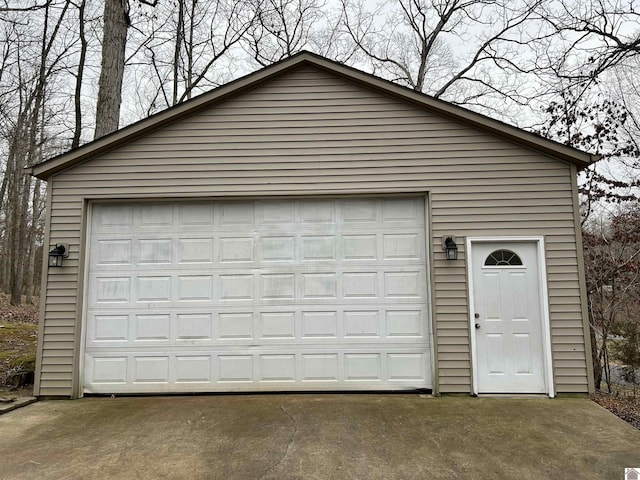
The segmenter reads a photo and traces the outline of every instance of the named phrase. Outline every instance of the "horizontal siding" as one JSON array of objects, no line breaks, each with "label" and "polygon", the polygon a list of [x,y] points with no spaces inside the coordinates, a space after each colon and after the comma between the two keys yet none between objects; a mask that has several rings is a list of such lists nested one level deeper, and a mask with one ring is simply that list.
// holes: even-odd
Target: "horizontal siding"
[{"label": "horizontal siding", "polygon": [[[43,369],[50,365],[58,365],[63,366],[67,368],[72,368],[75,366],[74,362],[69,361],[74,357],[69,351],[50,348],[46,351],[47,355],[43,355]],[[70,392],[67,392],[67,395],[70,395]]]},{"label": "horizontal siding", "polygon": [[66,313],[72,315],[75,319],[76,306],[75,302],[70,301],[63,303],[49,303],[49,298],[47,298],[47,306],[45,312],[48,316],[49,312],[55,312]]},{"label": "horizontal siding", "polygon": [[[271,183],[268,188],[256,178],[246,179],[242,181],[217,177],[208,182],[202,177],[192,179],[188,182],[183,180],[175,180],[171,187],[166,186],[166,179],[146,178],[143,186],[136,187],[137,181],[131,180],[123,181],[121,186],[111,188],[107,185],[89,181],[71,184],[67,183],[58,186],[60,193],[67,195],[78,194],[83,194],[90,191],[94,195],[106,194],[125,195],[129,194],[135,189],[139,194],[156,195],[164,192],[180,194],[181,189],[189,189],[193,194],[198,193],[203,194],[217,188],[227,192],[245,195],[256,190],[272,194],[282,191],[281,180],[288,177],[292,183],[297,178],[284,176],[273,179],[266,178],[262,181]],[[385,176],[363,175],[359,180],[355,180],[358,184],[358,190],[369,190],[383,187],[412,188],[419,189],[435,180],[426,174],[407,175],[404,180],[399,176]],[[327,175],[322,177],[312,177],[288,186],[287,191],[294,195],[314,190],[319,193],[323,190],[345,192],[353,188],[353,183],[344,176]],[[458,182],[458,189],[466,189],[470,185],[485,188],[480,180],[471,180],[468,184],[463,181]],[[527,188],[528,183],[537,184],[533,181],[527,182],[527,178],[520,178],[516,177],[510,182],[520,182],[520,188]],[[55,225],[56,230],[68,230],[73,225],[64,223],[63,217],[60,224]],[[536,186],[536,190],[542,194],[546,189],[554,187],[550,182],[543,186]],[[505,188],[511,189],[514,185],[503,179]],[[527,226],[527,222],[520,217],[512,220],[521,220],[523,229]],[[501,185],[496,182],[492,185],[497,188]]]},{"label": "horizontal siding", "polygon": [[[278,175],[273,176],[273,180],[280,184],[281,179],[286,178],[291,182],[298,180],[300,186],[310,185],[329,184],[333,187],[338,183],[348,185],[352,182],[361,182],[365,185],[375,186],[376,182],[388,184],[410,180],[413,184],[448,180],[448,176],[444,174],[430,174],[426,172],[401,174],[379,174],[369,171],[355,175],[353,179],[348,175],[337,172],[327,172],[321,176],[299,177],[294,171],[288,172],[283,171]],[[221,187],[232,184],[238,189],[256,185],[255,171],[250,173],[245,177],[227,177],[223,175],[217,175],[215,179],[199,178],[180,178],[178,174],[173,180],[179,183],[182,188],[189,188],[193,187],[199,189]],[[57,186],[61,192],[70,192],[74,189],[96,189],[96,193],[100,193],[100,189],[105,188],[105,183],[96,179],[90,180],[85,178],[80,186],[76,181],[60,181]],[[542,180],[540,177],[530,177],[514,174],[513,178],[503,178],[498,181],[489,182],[495,185],[510,185],[517,180],[523,187],[530,183],[536,184]],[[470,174],[465,174],[458,180],[459,188],[482,185],[482,179]],[[166,183],[166,179],[157,177],[153,175],[146,175],[144,190],[163,187]],[[131,178],[118,181],[120,189],[133,188],[139,185],[140,179]],[[67,218],[70,222],[72,217],[57,217],[61,223],[55,226],[59,229],[68,229],[68,225],[63,223]],[[547,187],[558,181],[556,176],[551,176],[548,180]],[[516,221],[522,218],[515,215],[511,217],[504,216],[506,219]],[[263,181],[269,181],[270,176],[266,176]],[[335,181],[339,175],[340,182]]]},{"label": "horizontal siding", "polygon": [[49,382],[42,382],[40,387],[41,389],[40,397],[69,397],[69,386],[57,387],[56,385]]},{"label": "horizontal siding", "polygon": [[65,372],[59,371],[50,371],[47,369],[43,369],[41,375],[41,382],[53,381],[57,383],[60,382],[70,382],[72,379],[72,371],[66,371]]},{"label": "horizontal siding", "polygon": [[[43,343],[44,347],[42,357],[39,396],[72,396],[73,377],[77,367],[75,356],[76,317],[78,286],[78,276],[79,228],[80,210],[77,199],[73,206],[65,203],[62,209],[54,201],[52,203],[56,205],[52,210],[50,234],[52,243],[69,243],[71,254],[63,261],[64,269],[52,269],[48,271],[43,332]],[[72,212],[72,215],[61,215],[60,212]]]},{"label": "horizontal siding", "polygon": [[75,299],[79,288],[82,229],[81,218],[84,199],[230,198],[251,196],[375,194],[401,192],[430,192],[434,285],[435,336],[439,358],[438,375],[441,392],[469,392],[471,387],[468,303],[464,245],[457,262],[445,262],[439,247],[442,235],[453,234],[464,243],[464,236],[545,235],[556,388],[560,392],[587,390],[571,187],[573,179],[568,165],[452,120],[404,103],[321,71],[304,67],[157,131],[57,175],[50,182],[52,193],[50,242],[69,243],[71,252],[64,269],[49,272],[45,316],[41,395],[71,395],[72,378],[78,367],[73,342],[78,311]]},{"label": "horizontal siding", "polygon": [[45,372],[52,372],[50,373],[59,372],[72,372],[72,367],[65,362],[59,361],[60,359],[56,357],[49,357],[49,362],[43,366],[42,371]]},{"label": "horizontal siding", "polygon": [[73,338],[75,331],[75,325],[59,325],[61,324],[56,325],[55,322],[49,322],[43,329],[45,337],[53,335],[71,335],[71,338]]},{"label": "horizontal siding", "polygon": [[[114,173],[112,168],[106,166],[96,167],[94,174],[98,174],[107,178],[139,178],[140,174],[149,175],[149,166],[153,167],[153,174],[160,174],[165,171],[186,176],[198,171],[209,172],[213,164],[220,173],[229,172],[241,175],[255,170],[256,161],[248,161],[247,163],[235,162],[231,165],[225,157],[215,162],[207,162],[206,158],[199,162],[190,161],[190,173],[175,172],[175,164],[168,162],[161,162],[152,159],[132,165],[123,165],[118,173]],[[365,167],[380,172],[392,170],[392,173],[397,173],[398,161],[391,161],[387,159],[381,159],[373,168],[370,161],[343,161],[327,160],[323,163],[327,170],[332,169],[339,173]],[[278,161],[274,160],[261,163],[261,168],[265,176],[276,176],[285,172],[300,172],[300,175],[311,175],[317,167],[314,161],[298,161],[294,170],[290,162]],[[434,173],[444,173],[451,169],[450,162],[437,162],[433,159],[418,158],[412,161],[403,161],[403,171],[423,171],[426,166]],[[504,160],[493,159],[493,162],[479,163],[472,168],[479,172],[502,172]],[[516,165],[515,170],[528,171],[536,166],[534,162],[532,165]],[[87,174],[70,171],[64,176],[71,179]],[[78,209],[70,206],[65,208],[59,208],[60,214],[65,214]],[[483,198],[492,207],[491,200],[502,201],[494,197]],[[541,205],[552,200],[541,199]],[[515,200],[522,197],[516,195],[511,198]],[[544,166],[546,162],[541,162],[540,166]],[[457,201],[454,196],[451,201]],[[536,160],[532,155],[531,160]]]},{"label": "horizontal siding", "polygon": [[[295,169],[290,165],[271,165],[263,172],[262,177],[280,177],[286,174],[292,175],[290,180],[300,177],[302,181],[307,181],[310,176],[312,180],[339,175],[347,177],[354,176],[361,180],[374,179],[380,174],[391,179],[401,179],[411,174],[425,175],[426,165],[416,165],[417,161],[402,167],[402,172],[398,173],[398,165],[368,167],[366,163],[362,166],[327,166],[323,170],[324,177],[319,177],[316,166],[312,162],[303,169]],[[492,182],[509,182],[505,179],[516,177],[521,178],[531,177],[540,179],[540,175],[533,176],[531,169],[515,170],[506,174],[500,169],[489,169],[485,166],[470,172],[460,172],[458,176],[460,181],[465,180],[473,184],[482,183],[481,179],[487,179]],[[129,182],[138,182],[141,174],[148,175],[149,179],[162,180],[164,175],[171,171],[168,165],[165,169],[156,169],[152,172],[145,172],[143,167],[137,170],[117,173],[100,173],[100,178],[87,179],[82,176],[88,187],[104,185],[104,180],[116,180],[124,186]],[[243,170],[239,164],[234,170],[230,165],[225,165],[225,169],[218,169],[218,178],[231,180],[237,182],[253,180],[255,176],[255,164],[249,164]],[[194,172],[208,170],[199,164],[197,170],[187,172],[181,171],[172,173],[175,179],[194,180]],[[447,166],[443,166],[441,171],[431,170],[427,173],[435,181],[450,178],[451,173],[446,171]],[[68,180],[59,184],[59,188],[75,186],[76,177],[81,175],[71,173],[65,176]],[[77,213],[75,209],[66,209],[55,213],[60,216],[72,216]],[[560,174],[562,169],[546,173],[550,177],[554,177]],[[364,177],[362,167],[367,167],[367,173]],[[499,173],[502,177],[499,181],[494,179]],[[554,178],[549,179],[553,182]]]},{"label": "horizontal siding", "polygon": [[[224,163],[226,159],[232,158],[240,164],[276,164],[288,160],[292,153],[284,150],[276,152],[270,151],[253,151],[249,152],[234,150],[232,157],[228,154],[221,156],[219,151],[212,152],[203,149],[199,151],[188,151],[189,163],[195,165]],[[453,162],[457,159],[466,159],[470,164],[483,163],[478,161],[477,150],[471,149],[462,149],[454,153],[444,147],[428,151],[421,151],[417,149],[413,152],[404,150],[400,155],[384,149],[367,153],[367,157],[371,160],[387,162],[391,160],[414,161],[422,159],[429,160],[439,163],[448,161]],[[161,150],[143,152],[129,152],[117,155],[113,153],[104,156],[105,160],[128,160],[140,158],[140,165],[167,164],[167,159]],[[327,161],[336,161],[351,162],[362,161],[362,156],[360,150],[350,149],[345,148],[343,153],[338,152],[334,149],[326,151],[332,155]],[[485,149],[491,157],[487,160],[489,164],[498,164],[500,159],[504,162],[504,158],[523,155],[515,146],[504,150],[494,149]],[[309,156],[301,157],[296,160],[303,166],[319,152],[308,150]]]},{"label": "horizontal siding", "polygon": [[[66,190],[58,189],[57,194],[64,198],[72,198],[79,195],[93,199],[134,198],[200,198],[213,195],[226,198],[245,197],[250,194],[254,196],[291,195],[309,194],[318,195],[343,195],[347,193],[362,194],[407,192],[408,191],[418,191],[430,182],[418,181],[392,182],[372,182],[351,184],[337,181],[332,184],[322,185],[312,183],[308,184],[258,184],[250,186],[225,185],[218,191],[207,189],[206,185],[199,188],[192,187],[188,190],[169,184],[161,188],[155,187],[149,187],[143,184],[136,189],[118,187],[87,190],[83,191],[81,187]],[[462,187],[444,185],[439,189],[445,192],[454,193],[464,187],[464,193],[472,195],[483,191],[487,188],[480,185],[472,188],[468,186]],[[501,186],[493,185],[492,189],[496,190],[496,195],[506,192],[514,194],[518,193],[518,184]],[[537,195],[545,196],[551,187],[541,184],[533,186],[520,186],[520,192],[523,187],[534,188]]]}]

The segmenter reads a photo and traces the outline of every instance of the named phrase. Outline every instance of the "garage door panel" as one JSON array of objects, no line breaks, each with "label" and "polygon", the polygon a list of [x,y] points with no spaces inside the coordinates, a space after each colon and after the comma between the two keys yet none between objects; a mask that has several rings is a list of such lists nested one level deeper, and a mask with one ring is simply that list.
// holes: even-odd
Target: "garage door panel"
[{"label": "garage door panel", "polygon": [[128,355],[114,355],[112,356],[88,356],[85,363],[88,384],[99,386],[100,385],[104,386],[109,385],[114,386],[118,385],[122,386],[126,385],[128,380],[127,371]]},{"label": "garage door panel", "polygon": [[[176,262],[180,265],[185,265],[189,268],[193,268],[194,264],[199,264],[206,268],[210,268],[214,260],[214,239],[206,237],[186,237],[182,236],[176,240],[178,241]],[[242,249],[242,244],[234,239],[220,239],[219,252],[224,252],[236,261],[252,261],[252,245],[247,249]],[[230,248],[239,253],[228,252]],[[240,247],[235,247],[236,243],[240,243]]]},{"label": "garage door panel", "polygon": [[103,267],[110,266],[131,266],[134,262],[132,252],[132,240],[127,237],[122,239],[104,239],[94,240],[92,247],[92,266],[99,266]]},{"label": "garage door panel", "polygon": [[254,360],[252,355],[245,355],[238,353],[221,354],[217,355],[214,370],[217,374],[216,379],[220,384],[231,383],[253,383],[254,375]]},{"label": "garage door panel", "polygon": [[89,324],[87,333],[92,342],[98,342],[102,343],[109,342],[118,342],[116,343],[128,342],[130,337],[129,326],[129,315],[125,314],[114,314],[112,315],[95,315]]},{"label": "garage door panel", "polygon": [[391,309],[373,309],[365,304],[336,309],[317,308],[320,306],[300,306],[290,309],[274,308],[270,310],[232,309],[213,311],[191,309],[187,311],[181,309],[134,312],[121,310],[89,312],[86,345],[106,348],[128,345],[141,349],[147,345],[173,343],[184,346],[187,342],[215,346],[224,344],[247,345],[263,344],[268,345],[313,344],[377,344],[426,342],[426,311],[422,305],[395,307]]},{"label": "garage door panel", "polygon": [[175,364],[176,372],[175,383],[184,383],[191,384],[196,383],[207,384],[211,382],[212,378],[212,360],[210,355],[186,355],[184,356],[176,356]]},{"label": "garage door panel", "polygon": [[[195,274],[191,275],[178,275],[174,276],[173,283],[175,286],[176,296],[170,299],[179,302],[210,302],[214,301],[214,295],[213,291],[214,281],[214,277],[210,275]],[[138,301],[144,301],[142,298]]]},{"label": "garage door panel", "polygon": [[176,219],[181,229],[193,227],[199,230],[204,227],[211,226],[214,224],[214,205],[211,201],[206,203],[188,203],[178,204],[175,208],[177,214]]},{"label": "garage door panel", "polygon": [[[131,283],[132,287],[131,297],[135,303],[149,303],[170,302],[172,299],[172,280],[171,276],[163,275],[155,275],[151,276],[136,276]],[[207,298],[210,299],[210,294]]]},{"label": "garage door panel", "polygon": [[138,253],[137,264],[140,265],[156,264],[165,266],[173,263],[172,255],[175,249],[173,247],[171,238],[157,238],[147,239],[139,239],[137,243]]},{"label": "garage door panel", "polygon": [[[187,340],[210,341],[214,338],[212,315],[208,313],[179,313],[175,315],[176,321],[176,327],[175,340],[178,342]],[[228,314],[237,317],[239,314]],[[224,322],[220,314],[221,320],[219,321]]]},{"label": "garage door panel", "polygon": [[377,306],[381,303],[399,305],[411,305],[421,301],[421,294],[416,292],[416,282],[424,280],[413,271],[381,280],[381,275],[367,272],[350,276],[342,272],[328,273],[294,275],[277,273],[260,275],[230,274],[218,277],[205,275],[184,275],[174,278],[162,275],[149,275],[131,278],[119,276],[102,276],[93,278],[94,291],[90,293],[90,309],[112,310],[127,306],[133,309],[140,308],[147,310],[154,308],[207,308],[213,311],[229,306],[259,309],[271,306],[310,305],[324,305],[339,306],[343,304]]},{"label": "garage door panel", "polygon": [[263,341],[291,341],[296,339],[296,311],[282,311],[264,312],[258,313],[258,326],[256,331],[259,339]]},{"label": "garage door panel", "polygon": [[259,225],[264,226],[288,224],[338,224],[346,226],[361,226],[365,223],[375,224],[384,223],[401,223],[424,224],[424,200],[420,197],[389,197],[327,200],[309,199],[256,200],[218,202],[186,202],[182,203],[150,202],[132,204],[124,203],[103,203],[94,205],[92,228],[93,232],[146,228],[173,226],[185,227],[194,226],[198,228],[209,225],[215,226]]},{"label": "garage door panel", "polygon": [[153,343],[161,343],[166,344],[172,340],[171,331],[176,329],[172,328],[171,321],[172,315],[158,312],[157,314],[141,313],[131,315],[133,321],[131,321],[132,328],[131,330],[130,343],[139,342],[143,342],[148,344]]},{"label": "garage door panel", "polygon": [[146,356],[141,356],[135,355],[132,362],[133,383],[169,383],[170,379],[169,374],[170,357],[168,355]]},{"label": "garage door panel", "polygon": [[208,302],[216,305],[221,302],[232,301],[236,303],[243,301],[253,304],[271,304],[273,300],[315,303],[320,302],[376,302],[386,298],[398,303],[419,301],[423,299],[426,274],[420,266],[378,266],[354,268],[337,268],[333,270],[326,267],[317,267],[312,271],[305,271],[304,267],[282,267],[262,268],[258,273],[252,268],[241,269],[235,268],[212,273],[210,269],[192,269],[161,270],[147,268],[144,274],[132,271],[100,269],[105,273],[90,275],[89,280],[94,287],[89,298],[89,307],[119,303],[195,302]]},{"label": "garage door panel", "polygon": [[221,268],[246,267],[248,262],[257,268],[272,268],[287,265],[301,267],[308,265],[324,265],[332,267],[346,263],[356,265],[398,265],[423,264],[425,260],[425,235],[420,232],[397,234],[342,233],[338,235],[328,235],[323,231],[316,234],[298,235],[269,235],[246,237],[212,233],[208,236],[179,234],[172,238],[152,238],[136,236],[114,235],[107,238],[93,238],[91,246],[91,265],[93,269],[135,271],[144,268],[178,269],[183,268],[209,268]]},{"label": "garage door panel", "polygon": [[298,203],[299,207],[300,223],[307,225],[328,224],[337,223],[337,201],[331,201],[331,200],[320,203],[313,200],[303,200]]},{"label": "garage door panel", "polygon": [[416,382],[420,385],[430,384],[427,352],[386,351],[354,350],[344,352],[325,349],[304,352],[275,350],[250,351],[238,349],[219,352],[194,352],[186,354],[167,354],[163,352],[135,353],[121,353],[115,352],[101,356],[88,355],[85,361],[86,377],[89,381],[85,386],[85,393],[109,393],[121,391],[132,392],[148,392],[150,387],[159,392],[186,391],[228,391],[232,385],[243,385],[240,390],[268,391],[273,390],[328,390],[344,388],[365,389],[416,388]]},{"label": "garage door panel", "polygon": [[87,294],[84,375],[85,391],[98,393],[313,389],[426,388],[431,386],[427,321],[426,237],[423,198],[362,198],[325,200],[303,199],[264,201],[144,203],[134,204],[108,203],[93,205]]},{"label": "garage door panel", "polygon": [[125,231],[131,229],[133,222],[133,205],[123,204],[106,204],[96,204],[93,209],[92,222],[92,231],[95,233],[105,232],[107,233],[112,232]]},{"label": "garage door panel", "polygon": [[378,209],[380,203],[373,199],[352,199],[342,201],[340,207],[341,220],[346,225],[354,223],[376,223],[379,214]]},{"label": "garage door panel", "polygon": [[109,275],[111,276],[96,276],[92,284],[93,288],[91,289],[89,301],[91,305],[101,305],[128,304],[131,299],[131,278],[127,276]]}]

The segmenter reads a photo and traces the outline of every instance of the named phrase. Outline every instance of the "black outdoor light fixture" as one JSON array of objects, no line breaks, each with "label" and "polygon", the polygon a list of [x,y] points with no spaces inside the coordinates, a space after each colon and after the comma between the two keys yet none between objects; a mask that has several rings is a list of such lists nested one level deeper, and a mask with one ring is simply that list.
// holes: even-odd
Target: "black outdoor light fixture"
[{"label": "black outdoor light fixture", "polygon": [[458,256],[458,248],[455,242],[455,236],[442,236],[442,247],[445,252],[447,260],[457,260]]},{"label": "black outdoor light fixture", "polygon": [[68,257],[69,251],[68,244],[56,244],[54,248],[48,253],[48,267],[62,267],[63,259]]}]

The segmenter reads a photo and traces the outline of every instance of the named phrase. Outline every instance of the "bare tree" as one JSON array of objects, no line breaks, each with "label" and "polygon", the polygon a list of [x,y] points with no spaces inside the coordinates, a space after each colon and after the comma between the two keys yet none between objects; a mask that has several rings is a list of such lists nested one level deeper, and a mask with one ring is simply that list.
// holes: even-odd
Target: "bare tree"
[{"label": "bare tree", "polygon": [[544,108],[544,124],[535,129],[536,133],[564,144],[600,155],[602,160],[591,165],[581,173],[579,190],[582,202],[582,222],[586,224],[594,207],[603,202],[618,204],[625,202],[636,202],[639,198],[637,189],[640,185],[640,149],[633,133],[637,120],[624,103],[614,98],[607,89],[603,90],[593,86],[586,91],[582,85],[570,85],[567,81],[567,86],[558,90],[556,99],[549,102]]},{"label": "bare tree", "polygon": [[503,115],[506,99],[518,106],[526,105],[532,95],[525,81],[526,76],[533,72],[533,64],[529,65],[527,45],[537,38],[531,33],[539,30],[528,27],[538,22],[537,9],[543,0],[508,1],[504,0],[389,0],[372,9],[367,2],[356,0],[341,0],[343,30],[352,43],[352,53],[349,57],[351,63],[368,64],[374,73],[412,88],[455,103],[481,107]]},{"label": "bare tree", "polygon": [[42,160],[46,134],[45,130],[49,115],[47,106],[48,86],[66,58],[66,45],[58,42],[60,31],[65,21],[70,3],[55,4],[49,1],[40,12],[42,16],[33,20],[34,25],[21,22],[19,17],[5,18],[6,32],[14,47],[5,57],[3,73],[7,78],[0,86],[0,91],[5,94],[7,112],[2,119],[2,132],[6,154],[6,162],[3,174],[0,204],[4,228],[0,246],[4,260],[2,264],[2,288],[11,293],[11,303],[18,304],[26,292],[28,301],[32,300],[35,271],[34,256],[27,253],[34,253],[38,240],[36,233],[40,225],[41,199],[41,184],[23,173],[23,166],[34,164]]},{"label": "bare tree", "polygon": [[43,9],[47,7],[52,1],[45,1],[41,3],[34,2],[33,4],[25,6],[24,4],[12,5],[10,4],[9,0],[3,0],[4,5],[0,6],[0,13],[11,12],[31,12]]},{"label": "bare tree", "polygon": [[[588,303],[594,371],[596,387],[600,388],[603,381],[610,393],[612,385],[610,370],[611,356],[611,337],[620,334],[625,323],[633,317],[628,316],[637,314],[638,300],[637,291],[640,286],[640,213],[636,207],[615,214],[610,218],[601,218],[586,225],[584,233],[585,266],[586,270]],[[628,308],[634,304],[636,308]]]},{"label": "bare tree", "polygon": [[552,28],[557,53],[550,56],[550,67],[556,67],[556,73],[561,77],[584,83],[590,83],[606,72],[624,63],[629,59],[640,55],[640,13],[633,1],[615,0],[548,0],[542,5],[541,16]]},{"label": "bare tree", "polygon": [[265,66],[290,56],[304,49],[309,47],[322,24],[326,22],[326,16],[322,11],[326,4],[318,0],[263,0],[258,7],[256,22],[252,26],[247,35],[245,44],[247,49],[258,64]]},{"label": "bare tree", "polygon": [[195,0],[189,2],[178,0],[177,9],[171,10],[161,8],[143,24],[134,28],[137,44],[136,52],[130,56],[130,61],[146,71],[150,68],[154,86],[154,94],[150,101],[149,112],[183,102],[204,89],[219,85],[221,80],[226,78],[224,73],[229,64],[225,59],[232,57],[231,52],[239,43],[254,23],[256,9],[253,3],[242,0]]},{"label": "bare tree", "polygon": [[119,123],[123,76],[124,74],[126,41],[128,28],[130,24],[128,0],[105,0],[102,51],[102,58],[96,112],[96,122],[94,138],[99,138],[118,129]]}]

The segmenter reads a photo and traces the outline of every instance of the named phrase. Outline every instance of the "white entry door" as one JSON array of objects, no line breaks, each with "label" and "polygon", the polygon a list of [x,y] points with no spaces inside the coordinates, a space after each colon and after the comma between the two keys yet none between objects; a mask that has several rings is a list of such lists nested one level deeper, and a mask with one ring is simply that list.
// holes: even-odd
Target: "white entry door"
[{"label": "white entry door", "polygon": [[472,244],[472,263],[474,311],[472,328],[476,346],[477,393],[546,393],[545,380],[542,307],[537,248],[536,242],[479,242]]}]

